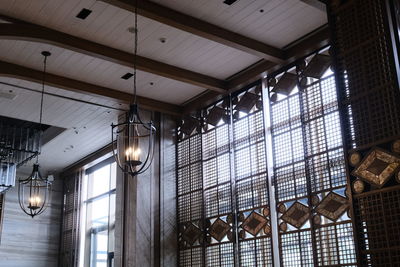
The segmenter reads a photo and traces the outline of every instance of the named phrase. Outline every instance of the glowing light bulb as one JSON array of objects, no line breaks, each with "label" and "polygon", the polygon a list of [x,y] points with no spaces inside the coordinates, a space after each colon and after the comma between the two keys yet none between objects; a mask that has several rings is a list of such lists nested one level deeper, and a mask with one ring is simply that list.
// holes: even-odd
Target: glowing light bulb
[{"label": "glowing light bulb", "polygon": [[139,165],[141,164],[140,157],[141,153],[141,149],[137,147],[128,147],[125,151],[126,161],[132,162],[135,165]]},{"label": "glowing light bulb", "polygon": [[39,196],[33,196],[29,198],[29,205],[28,207],[32,209],[36,209],[40,207],[41,199]]}]

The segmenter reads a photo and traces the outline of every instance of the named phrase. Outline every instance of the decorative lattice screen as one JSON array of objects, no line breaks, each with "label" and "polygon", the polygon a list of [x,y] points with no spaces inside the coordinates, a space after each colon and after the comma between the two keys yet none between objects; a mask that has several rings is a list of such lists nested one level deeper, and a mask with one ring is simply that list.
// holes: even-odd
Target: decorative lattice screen
[{"label": "decorative lattice screen", "polygon": [[347,160],[354,199],[353,198],[360,262],[361,266],[400,266],[400,238],[398,234],[398,228],[400,224],[399,209],[400,201],[400,171],[400,93],[398,79],[399,75],[398,54],[395,44],[399,45],[398,32],[398,20],[395,16],[398,11],[399,1],[377,0],[350,0],[348,1],[331,1],[328,10],[333,37],[333,52],[335,56],[335,67],[340,90],[339,103],[344,115],[344,121],[345,143],[347,147]]},{"label": "decorative lattice screen", "polygon": [[[273,245],[278,249],[281,266],[356,266],[357,261],[351,214],[351,192],[348,180],[342,137],[342,129],[334,73],[330,71],[331,59],[327,52],[313,55],[297,64],[297,68],[285,70],[268,78],[268,112],[264,114],[261,96],[261,85],[257,84],[202,111],[197,118],[185,118],[178,130],[177,156],[178,160],[178,212],[180,231],[180,266],[273,266]],[[270,207],[270,191],[277,205]],[[270,124],[268,128],[264,126],[265,116],[269,116]],[[270,167],[272,173],[267,173],[267,162],[273,162]],[[277,219],[277,224],[271,223],[271,215]],[[272,160],[267,160],[268,150],[272,156]],[[272,178],[273,188],[268,184]],[[278,238],[273,240],[274,232]]]},{"label": "decorative lattice screen", "polygon": [[297,69],[289,69],[269,79],[269,92],[271,103],[271,129],[274,164],[274,176],[275,196],[277,207],[281,261],[281,266],[355,266],[356,262],[352,222],[349,212],[350,203],[348,195],[347,180],[341,132],[340,114],[338,109],[337,94],[334,74],[329,70],[330,62],[330,55],[318,54],[298,63]]},{"label": "decorative lattice screen", "polygon": [[216,104],[202,111],[198,118],[186,118],[179,129],[179,141],[177,147],[178,169],[178,218],[180,230],[179,238],[180,244],[180,266],[267,266],[272,264],[270,209],[269,205],[264,124],[261,96],[261,85],[257,83],[246,90],[227,98]]}]

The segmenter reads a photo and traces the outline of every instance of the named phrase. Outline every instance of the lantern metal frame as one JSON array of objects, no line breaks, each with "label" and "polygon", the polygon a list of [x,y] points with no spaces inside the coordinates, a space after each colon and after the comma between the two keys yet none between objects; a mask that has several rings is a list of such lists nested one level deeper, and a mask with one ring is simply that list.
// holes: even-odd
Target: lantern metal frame
[{"label": "lantern metal frame", "polygon": [[[43,179],[39,171],[39,164],[34,164],[32,173],[28,178],[19,180],[18,196],[19,204],[24,213],[32,217],[32,218],[43,213],[47,208],[48,199],[50,199],[51,193],[51,183],[47,179]],[[40,190],[44,191],[44,195],[43,199],[38,199],[41,203],[39,207],[39,205],[34,206],[33,201],[34,203],[33,197],[37,197],[41,196]],[[27,207],[25,207],[25,189],[27,186],[30,190],[29,195],[29,203]],[[33,189],[36,192],[32,192]]]},{"label": "lantern metal frame", "polygon": [[[128,173],[133,176],[135,176],[144,172],[150,167],[154,157],[154,147],[156,132],[156,128],[151,120],[147,123],[143,122],[140,117],[138,111],[138,104],[132,104],[126,121],[118,124],[112,124],[112,146],[113,154],[119,167],[124,173]],[[121,152],[124,152],[132,146],[136,146],[136,148],[139,148],[140,139],[148,138],[148,147],[147,154],[143,162],[124,156],[125,160],[121,158]],[[149,132],[146,134],[140,135],[137,128],[141,127]],[[124,142],[121,145],[121,137],[118,135],[122,135],[124,141],[128,140],[128,142]],[[130,144],[130,139],[136,140],[136,144]]]},{"label": "lantern metal frame", "polygon": [[[38,215],[43,213],[47,208],[47,204],[50,197],[51,191],[51,183],[46,179],[42,178],[39,169],[39,156],[41,152],[41,144],[40,144],[43,132],[42,128],[43,108],[45,85],[45,77],[46,73],[47,59],[51,54],[50,52],[46,51],[42,51],[42,55],[44,56],[43,69],[43,75],[41,96],[39,124],[40,124],[39,151],[36,157],[36,162],[33,166],[33,169],[31,174],[28,178],[24,179],[19,179],[18,197],[20,206],[24,213],[25,213],[33,218]],[[28,204],[26,207],[25,189],[27,186],[29,189],[29,197]],[[43,197],[40,193],[43,188],[44,192]],[[31,203],[36,201],[35,206]],[[40,199],[41,196],[44,199]]]},{"label": "lantern metal frame", "polygon": [[[144,123],[139,116],[139,110],[137,102],[137,87],[136,83],[137,77],[137,53],[138,45],[137,0],[135,0],[134,19],[134,46],[133,69],[133,97],[128,115],[125,121],[121,123],[111,125],[111,137],[113,152],[117,164],[122,171],[123,172],[135,176],[144,172],[149,168],[153,160],[155,143],[156,129],[152,121]],[[147,153],[143,162],[140,161],[138,154],[140,150],[140,141],[148,137],[148,148]],[[138,131],[139,127],[149,132],[146,134],[140,135]],[[137,159],[130,158],[130,152],[133,152],[137,154]],[[123,144],[121,144],[121,134],[123,138]],[[133,144],[130,143],[132,138]],[[120,155],[124,152],[124,156]]]}]

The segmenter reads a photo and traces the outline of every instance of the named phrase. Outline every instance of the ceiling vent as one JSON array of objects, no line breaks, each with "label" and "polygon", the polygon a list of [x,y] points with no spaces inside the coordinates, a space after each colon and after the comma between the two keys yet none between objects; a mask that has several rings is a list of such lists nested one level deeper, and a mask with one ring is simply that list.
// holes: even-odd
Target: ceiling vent
[{"label": "ceiling vent", "polygon": [[85,8],[83,8],[77,15],[76,17],[83,20],[87,18],[92,12],[93,11]]},{"label": "ceiling vent", "polygon": [[231,5],[236,2],[238,1],[236,0],[224,0],[223,4],[224,3],[228,5]]},{"label": "ceiling vent", "polygon": [[122,79],[127,80],[131,78],[132,76],[133,78],[133,74],[128,72],[129,73],[124,74],[121,78]]}]

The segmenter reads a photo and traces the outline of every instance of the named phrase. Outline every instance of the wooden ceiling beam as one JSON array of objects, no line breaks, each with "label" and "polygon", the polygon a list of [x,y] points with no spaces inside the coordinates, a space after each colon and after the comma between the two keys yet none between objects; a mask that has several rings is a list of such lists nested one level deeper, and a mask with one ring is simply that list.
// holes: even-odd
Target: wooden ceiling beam
[{"label": "wooden ceiling beam", "polygon": [[[109,61],[114,63],[133,68],[134,55],[126,52],[83,39],[74,36],[37,25],[26,23],[11,23],[0,23],[0,39],[22,40],[29,41],[46,43],[87,55]],[[142,56],[137,56],[137,68],[142,71],[155,74],[164,77],[194,85],[202,87],[219,92],[223,92],[228,89],[226,81],[221,80],[205,75],[153,60]]]},{"label": "wooden ceiling beam", "polygon": [[184,113],[187,114],[204,107],[222,98],[223,96],[242,88],[251,83],[266,76],[267,74],[278,70],[286,64],[309,55],[315,51],[320,49],[328,45],[330,40],[330,33],[328,25],[324,25],[316,30],[294,42],[285,49],[284,48],[285,62],[280,64],[266,60],[262,60],[254,64],[248,68],[240,72],[227,80],[229,89],[227,92],[219,93],[208,91],[194,98],[183,105]]},{"label": "wooden ceiling beam", "polygon": [[[46,75],[46,85],[66,90],[90,95],[98,97],[104,97],[110,99],[116,100],[116,101],[129,104],[132,98],[131,94],[112,89],[99,86],[48,73]],[[0,76],[20,79],[37,83],[41,83],[43,78],[43,72],[14,64],[0,61]],[[145,109],[156,111],[177,116],[182,115],[182,107],[148,98],[138,96],[137,100],[140,106]]]},{"label": "wooden ceiling beam", "polygon": [[[137,13],[142,16],[190,33],[225,45],[266,59],[275,62],[282,62],[284,59],[283,51],[275,47],[228,30],[218,26],[196,18],[177,11],[153,2],[145,0],[137,0]],[[134,1],[126,0],[100,0],[109,4],[131,12],[135,12],[135,5]]]}]

